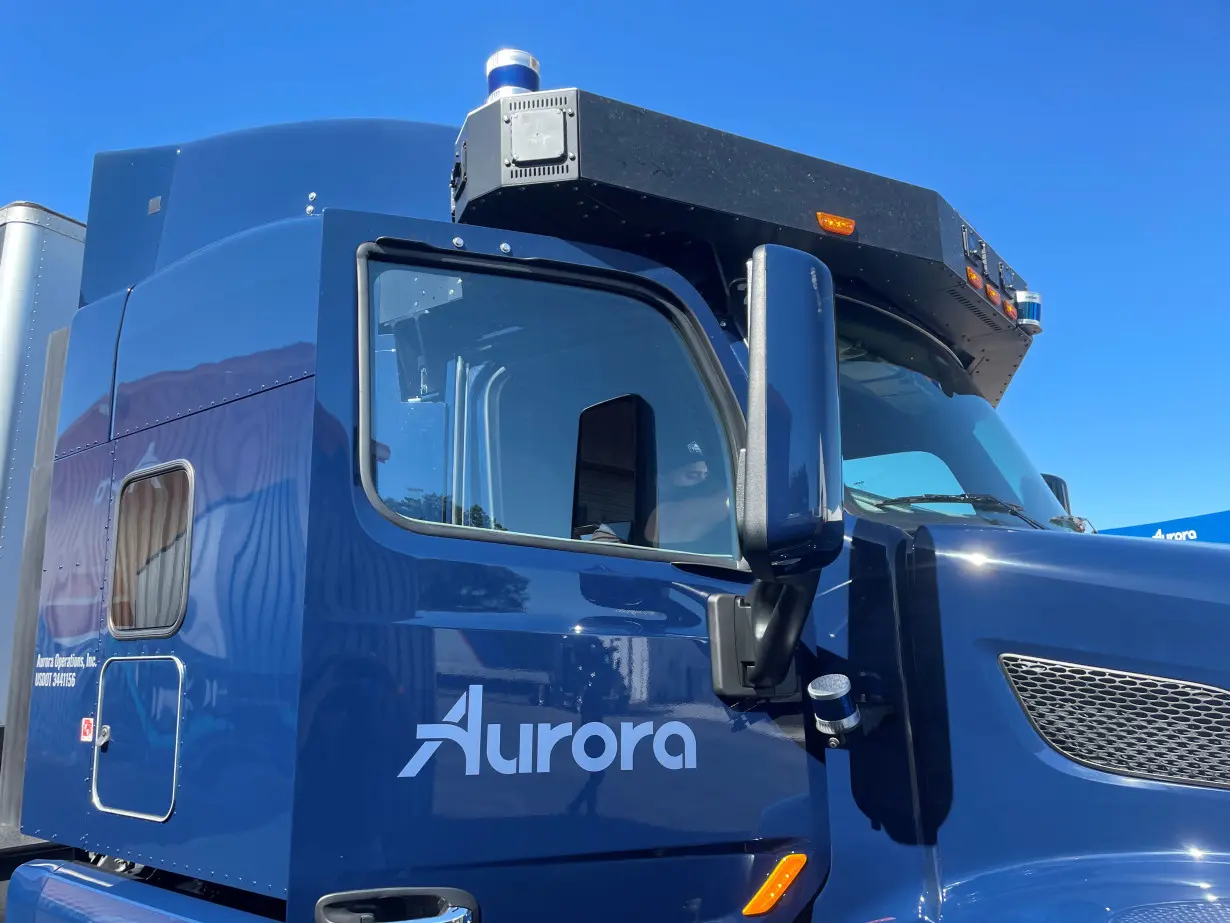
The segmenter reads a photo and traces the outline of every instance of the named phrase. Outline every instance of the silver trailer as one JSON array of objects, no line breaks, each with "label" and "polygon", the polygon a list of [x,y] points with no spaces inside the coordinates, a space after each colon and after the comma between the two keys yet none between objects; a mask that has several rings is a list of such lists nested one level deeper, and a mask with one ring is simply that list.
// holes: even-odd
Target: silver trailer
[{"label": "silver trailer", "polygon": [[[79,304],[86,226],[38,205],[22,202],[0,208],[0,719],[5,723],[0,729],[0,881],[8,879],[8,865],[39,844],[18,831],[35,642],[42,547],[68,327]],[[23,544],[33,550],[23,564]]]}]

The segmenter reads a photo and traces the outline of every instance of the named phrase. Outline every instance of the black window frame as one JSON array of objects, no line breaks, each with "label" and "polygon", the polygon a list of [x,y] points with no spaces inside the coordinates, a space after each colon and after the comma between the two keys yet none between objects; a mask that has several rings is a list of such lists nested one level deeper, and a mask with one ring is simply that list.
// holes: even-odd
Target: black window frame
[{"label": "black window frame", "polygon": [[592,542],[413,519],[389,508],[374,485],[375,445],[372,435],[372,382],[370,324],[371,301],[371,261],[438,270],[485,273],[600,290],[631,297],[656,310],[677,331],[715,410],[728,455],[732,481],[732,499],[737,524],[742,454],[746,446],[746,419],[721,363],[696,315],[674,291],[649,279],[626,272],[547,260],[521,261],[477,253],[449,253],[423,247],[415,242],[383,238],[361,244],[357,250],[357,309],[358,459],[360,484],[370,504],[383,518],[405,530],[425,535],[606,556],[704,566],[740,572],[748,568],[738,548],[733,556],[709,555],[640,546]]},{"label": "black window frame", "polygon": [[[196,483],[195,469],[187,459],[181,458],[138,469],[125,476],[116,489],[112,527],[111,560],[106,597],[106,618],[108,631],[115,639],[123,641],[170,638],[179,632],[186,617],[190,591],[193,532],[195,517]],[[188,482],[187,521],[184,535],[185,551],[183,573],[181,579],[181,604],[173,622],[169,625],[153,628],[117,628],[113,619],[113,605],[119,559],[119,546],[122,525],[124,492],[133,482],[153,478],[174,471],[184,471]]]}]

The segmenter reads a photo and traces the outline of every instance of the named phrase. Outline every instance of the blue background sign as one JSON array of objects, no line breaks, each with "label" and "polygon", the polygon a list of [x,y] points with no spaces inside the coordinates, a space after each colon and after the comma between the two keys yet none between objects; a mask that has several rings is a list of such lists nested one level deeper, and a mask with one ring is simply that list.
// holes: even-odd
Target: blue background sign
[{"label": "blue background sign", "polygon": [[1102,534],[1108,534],[1156,538],[1166,540],[1195,541],[1230,544],[1230,510],[1198,516],[1119,528],[1098,530]]}]

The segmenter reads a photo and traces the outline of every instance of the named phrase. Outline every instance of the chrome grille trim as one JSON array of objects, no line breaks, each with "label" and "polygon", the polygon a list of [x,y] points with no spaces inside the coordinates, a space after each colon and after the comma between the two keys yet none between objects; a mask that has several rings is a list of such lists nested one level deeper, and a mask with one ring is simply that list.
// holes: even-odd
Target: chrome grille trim
[{"label": "chrome grille trim", "polygon": [[1230,789],[1230,691],[1199,683],[1007,653],[999,655],[999,664],[1031,724],[1046,743],[1068,759],[1097,770],[1119,775],[1186,785]]}]

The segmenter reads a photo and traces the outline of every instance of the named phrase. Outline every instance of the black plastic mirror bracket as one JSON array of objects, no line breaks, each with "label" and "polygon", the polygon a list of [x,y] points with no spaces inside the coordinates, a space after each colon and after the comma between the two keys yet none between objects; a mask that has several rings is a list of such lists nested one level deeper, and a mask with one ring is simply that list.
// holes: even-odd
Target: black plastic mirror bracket
[{"label": "black plastic mirror bracket", "polygon": [[796,649],[816,593],[819,575],[815,572],[797,577],[779,579],[771,582],[756,580],[746,595],[718,594],[708,600],[709,635],[711,640],[711,672],[715,693],[721,698],[769,700],[798,697],[799,684],[794,662]]}]

